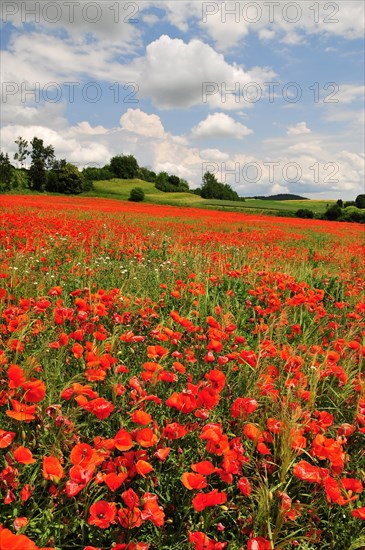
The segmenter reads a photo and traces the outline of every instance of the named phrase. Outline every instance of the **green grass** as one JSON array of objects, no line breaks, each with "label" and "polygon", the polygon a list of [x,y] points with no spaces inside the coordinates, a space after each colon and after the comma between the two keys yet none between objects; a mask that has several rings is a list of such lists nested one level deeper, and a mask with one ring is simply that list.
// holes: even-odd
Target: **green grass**
[{"label": "green grass", "polygon": [[109,198],[120,200],[128,200],[131,191],[134,187],[138,187],[142,188],[145,194],[145,202],[149,203],[182,206],[198,207],[202,208],[231,209],[236,211],[248,209],[258,211],[266,211],[273,214],[281,212],[290,212],[294,213],[301,208],[306,208],[312,210],[316,214],[321,214],[325,212],[327,205],[336,202],[332,200],[293,200],[281,201],[252,199],[248,199],[244,202],[212,199],[204,199],[196,195],[189,193],[166,193],[156,189],[153,183],[148,182],[138,179],[123,180],[121,179],[111,179],[113,180],[97,181],[94,182],[94,190],[82,195],[87,196]]}]

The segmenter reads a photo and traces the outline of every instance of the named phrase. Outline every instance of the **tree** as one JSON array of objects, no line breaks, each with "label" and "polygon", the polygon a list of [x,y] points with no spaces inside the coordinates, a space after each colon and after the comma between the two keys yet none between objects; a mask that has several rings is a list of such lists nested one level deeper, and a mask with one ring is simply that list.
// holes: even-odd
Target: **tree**
[{"label": "tree", "polygon": [[343,208],[344,204],[343,205],[343,201],[344,200],[340,199],[338,200],[337,200],[336,204],[341,208]]},{"label": "tree", "polygon": [[168,190],[169,182],[169,176],[167,172],[161,172],[157,175],[156,180],[155,187],[160,190],[165,192]]},{"label": "tree", "polygon": [[155,172],[144,167],[139,167],[137,176],[138,178],[147,182],[155,183],[156,179],[156,174]]},{"label": "tree", "polygon": [[46,169],[52,166],[55,156],[53,147],[49,146],[45,147],[42,139],[34,137],[31,143],[32,149],[31,153],[32,163],[29,172],[29,184],[31,190],[42,191],[47,183]]},{"label": "tree", "polygon": [[11,189],[11,184],[13,168],[10,162],[9,157],[7,153],[4,155],[1,151],[0,156],[0,191],[7,191]]},{"label": "tree", "polygon": [[201,190],[201,195],[203,198],[212,199],[229,200],[238,201],[239,197],[237,193],[233,190],[229,184],[219,183],[216,178],[215,175],[209,172],[206,172],[203,177],[203,182]]},{"label": "tree", "polygon": [[307,219],[312,219],[314,218],[314,214],[312,210],[308,209],[300,209],[296,211],[296,216],[300,218]]},{"label": "tree", "polygon": [[28,141],[24,140],[22,137],[18,137],[18,139],[14,141],[16,142],[14,143],[18,145],[18,150],[19,151],[14,154],[14,159],[18,161],[20,164],[21,168],[23,167],[25,159],[29,155],[30,151],[27,149],[28,145]]},{"label": "tree", "polygon": [[110,168],[110,164],[105,166],[101,168],[93,167],[87,167],[83,169],[83,174],[86,180],[92,181],[94,180],[98,181],[114,179],[115,175]]},{"label": "tree", "polygon": [[219,194],[218,182],[214,174],[210,173],[211,172],[206,172],[203,177],[202,184],[201,196],[204,198],[216,198],[216,195]]},{"label": "tree", "polygon": [[85,180],[83,174],[79,172],[78,168],[74,165],[66,162],[67,161],[63,159],[59,161],[55,161],[53,168],[47,175],[47,182],[46,187],[47,191],[68,194],[79,194],[85,190]]},{"label": "tree", "polygon": [[172,185],[176,187],[178,187],[180,183],[180,178],[178,176],[174,175],[169,175],[168,178],[168,182]]},{"label": "tree", "polygon": [[331,221],[335,221],[339,219],[340,218],[342,213],[342,209],[336,204],[331,205],[326,211],[324,215],[324,218]]},{"label": "tree", "polygon": [[139,166],[137,161],[133,155],[120,155],[113,157],[110,161],[110,166],[112,171],[116,177],[123,179],[132,179],[137,177],[138,173]]},{"label": "tree", "polygon": [[130,201],[137,202],[141,202],[143,201],[145,196],[144,192],[141,188],[137,187],[136,187],[131,190],[130,195],[128,200]]},{"label": "tree", "polygon": [[365,209],[365,194],[361,194],[357,196],[355,200],[356,207],[360,209]]}]

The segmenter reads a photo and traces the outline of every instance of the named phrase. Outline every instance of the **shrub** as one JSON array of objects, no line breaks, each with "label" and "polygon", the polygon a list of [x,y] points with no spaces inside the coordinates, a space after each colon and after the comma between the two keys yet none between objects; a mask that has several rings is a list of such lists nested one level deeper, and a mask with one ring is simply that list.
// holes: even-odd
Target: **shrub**
[{"label": "shrub", "polygon": [[357,196],[355,200],[356,206],[359,209],[365,209],[365,194],[361,194]]},{"label": "shrub", "polygon": [[130,195],[128,200],[130,201],[137,202],[141,202],[144,200],[145,196],[144,192],[141,188],[137,187],[131,190]]},{"label": "shrub", "polygon": [[336,204],[334,204],[327,209],[324,215],[324,218],[331,221],[335,221],[339,219],[340,218],[342,213],[342,209]]},{"label": "shrub", "polygon": [[345,208],[342,212],[341,217],[341,221],[347,221],[352,222],[365,223],[365,211],[362,209],[357,208],[354,206],[350,206]]},{"label": "shrub", "polygon": [[314,213],[312,210],[306,209],[298,209],[296,212],[296,216],[300,218],[307,219],[313,219],[314,217]]}]

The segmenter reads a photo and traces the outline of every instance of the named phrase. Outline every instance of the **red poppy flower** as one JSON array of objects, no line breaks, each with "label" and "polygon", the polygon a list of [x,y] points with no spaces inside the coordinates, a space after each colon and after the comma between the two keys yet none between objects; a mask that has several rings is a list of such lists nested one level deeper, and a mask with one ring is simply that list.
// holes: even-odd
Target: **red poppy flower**
[{"label": "red poppy flower", "polygon": [[143,428],[145,429],[138,430],[136,434],[136,440],[139,445],[146,448],[154,446],[157,442],[158,441],[158,437],[153,431],[151,428]]},{"label": "red poppy flower", "polygon": [[119,522],[124,529],[131,529],[139,527],[142,525],[142,515],[141,511],[137,506],[132,508],[121,508],[118,512],[118,516]]},{"label": "red poppy flower", "polygon": [[53,456],[45,456],[43,459],[43,475],[44,479],[50,480],[54,482],[59,482],[64,476],[64,472],[61,464],[57,458]]},{"label": "red poppy flower", "polygon": [[21,386],[26,380],[24,373],[22,369],[22,368],[17,365],[13,364],[11,364],[8,369],[7,373],[9,381],[8,384],[9,388],[17,388]]},{"label": "red poppy flower", "polygon": [[306,461],[303,460],[296,464],[293,470],[293,474],[300,479],[303,480],[316,483],[321,483],[325,477],[329,476],[329,470],[325,468],[322,468],[312,465]]},{"label": "red poppy flower", "polygon": [[8,447],[12,442],[16,434],[15,432],[5,431],[7,430],[0,429],[0,449]]},{"label": "red poppy flower", "polygon": [[3,529],[0,525],[0,550],[39,550],[39,547],[25,535],[14,535],[9,529]]},{"label": "red poppy flower", "polygon": [[142,475],[144,477],[150,472],[154,470],[154,469],[150,463],[144,460],[140,460],[142,459],[138,460],[135,466],[136,466],[136,470],[138,474]]},{"label": "red poppy flower", "polygon": [[248,543],[247,544],[247,550],[271,550],[271,542],[266,539],[262,537],[257,537],[255,538],[249,539]]},{"label": "red poppy flower", "polygon": [[109,528],[110,524],[114,522],[117,512],[116,505],[114,502],[110,503],[104,500],[99,500],[91,506],[89,510],[90,516],[88,520],[89,525],[94,525],[102,529]]},{"label": "red poppy flower", "polygon": [[243,477],[240,478],[238,482],[238,487],[241,493],[245,496],[249,496],[251,492],[251,486],[249,481],[248,478],[247,478],[243,476]]},{"label": "red poppy flower", "polygon": [[124,429],[123,428],[119,430],[114,438],[116,448],[121,451],[127,451],[132,448],[133,444],[133,442],[132,438],[128,432]]},{"label": "red poppy flower", "polygon": [[23,388],[25,391],[24,400],[28,402],[35,403],[42,401],[46,393],[46,386],[42,380],[31,380],[23,384]]},{"label": "red poppy flower", "polygon": [[358,518],[362,520],[365,520],[365,506],[354,510],[351,512],[352,516]]},{"label": "red poppy flower", "polygon": [[249,414],[253,413],[256,409],[258,405],[257,401],[252,398],[237,398],[234,402],[231,408],[231,414],[233,418],[245,418]]},{"label": "red poppy flower", "polygon": [[145,520],[149,520],[153,522],[157,527],[161,527],[164,523],[165,514],[162,507],[158,505],[158,498],[156,495],[149,493],[144,493],[142,500],[144,503],[144,507],[142,513],[142,518],[145,522]]},{"label": "red poppy flower", "polygon": [[150,424],[152,420],[152,416],[144,411],[142,410],[138,410],[134,411],[131,417],[131,420],[135,423],[142,425],[146,425]]},{"label": "red poppy flower", "polygon": [[26,465],[32,464],[36,462],[32,455],[32,452],[28,449],[22,446],[19,446],[13,453],[15,459],[19,462]]},{"label": "red poppy flower", "polygon": [[72,464],[82,466],[80,467],[86,468],[92,462],[96,459],[96,454],[94,450],[93,450],[91,446],[85,443],[81,443],[74,446],[70,454],[70,459]]},{"label": "red poppy flower", "polygon": [[206,507],[211,506],[220,505],[225,503],[227,499],[227,495],[223,492],[219,492],[215,489],[208,493],[200,493],[195,496],[192,501],[195,511],[199,512],[203,511]]},{"label": "red poppy flower", "polygon": [[193,545],[195,550],[223,550],[227,546],[227,542],[220,543],[210,539],[202,532],[193,532],[189,534],[189,541],[191,545]]},{"label": "red poppy flower", "polygon": [[216,470],[215,466],[209,461],[201,461],[203,462],[196,463],[191,466],[193,471],[199,473],[199,474],[208,475],[214,473]]},{"label": "red poppy flower", "polygon": [[167,447],[159,449],[154,453],[154,456],[163,462],[165,461],[171,449],[170,447]]},{"label": "red poppy flower", "polygon": [[124,482],[127,478],[129,473],[125,472],[121,472],[118,474],[114,472],[110,472],[112,473],[106,474],[103,478],[103,480],[111,491],[116,491]]},{"label": "red poppy flower", "polygon": [[190,490],[197,489],[202,489],[206,487],[207,487],[207,481],[204,475],[198,473],[194,473],[186,472],[182,475],[182,482],[185,487]]},{"label": "red poppy flower", "polygon": [[35,418],[35,414],[37,410],[37,405],[27,405],[23,404],[16,400],[12,399],[11,402],[13,410],[6,410],[6,415],[18,421],[29,422]]}]

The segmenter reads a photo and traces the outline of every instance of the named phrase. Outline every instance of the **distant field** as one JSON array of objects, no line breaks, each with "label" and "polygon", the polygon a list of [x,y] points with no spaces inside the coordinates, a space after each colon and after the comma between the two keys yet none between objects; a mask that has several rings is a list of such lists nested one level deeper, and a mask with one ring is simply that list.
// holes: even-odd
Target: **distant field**
[{"label": "distant field", "polygon": [[248,199],[244,202],[229,201],[225,201],[213,199],[204,199],[196,195],[188,193],[165,193],[155,188],[154,184],[137,179],[128,180],[112,179],[113,180],[98,181],[94,182],[94,190],[83,195],[88,196],[111,198],[121,200],[128,200],[131,191],[134,187],[138,187],[142,188],[145,194],[145,202],[157,204],[162,204],[180,206],[190,206],[195,207],[242,210],[246,209],[267,210],[273,213],[280,211],[294,212],[301,208],[307,208],[318,214],[324,213],[327,206],[335,202],[330,200],[293,200],[281,201],[252,199]]}]

